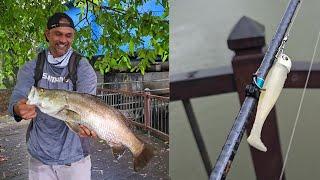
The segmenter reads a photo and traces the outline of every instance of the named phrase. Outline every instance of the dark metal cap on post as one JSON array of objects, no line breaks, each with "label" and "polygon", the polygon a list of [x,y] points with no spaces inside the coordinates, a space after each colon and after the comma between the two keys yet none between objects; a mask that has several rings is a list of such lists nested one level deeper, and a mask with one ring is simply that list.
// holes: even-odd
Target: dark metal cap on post
[{"label": "dark metal cap on post", "polygon": [[262,47],[265,46],[265,27],[261,24],[254,20],[248,17],[244,16],[243,16],[233,28],[227,40],[228,48],[234,51],[235,51],[236,55],[244,53],[249,53],[246,51],[255,51],[258,53],[262,52]]}]

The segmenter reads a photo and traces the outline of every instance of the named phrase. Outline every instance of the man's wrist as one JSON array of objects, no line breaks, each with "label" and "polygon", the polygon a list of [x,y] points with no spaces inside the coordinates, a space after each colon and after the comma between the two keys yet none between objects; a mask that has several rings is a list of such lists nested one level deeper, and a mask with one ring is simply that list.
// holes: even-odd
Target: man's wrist
[{"label": "man's wrist", "polygon": [[17,105],[16,103],[13,107],[13,116],[16,121],[19,122],[22,120],[22,117],[21,117],[17,114],[15,110]]}]

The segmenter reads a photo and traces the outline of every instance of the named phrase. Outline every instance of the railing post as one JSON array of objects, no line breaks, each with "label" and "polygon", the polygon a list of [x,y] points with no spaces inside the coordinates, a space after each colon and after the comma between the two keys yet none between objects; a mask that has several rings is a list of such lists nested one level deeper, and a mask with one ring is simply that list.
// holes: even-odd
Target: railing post
[{"label": "railing post", "polygon": [[[260,64],[264,56],[263,48],[265,44],[264,26],[253,20],[243,16],[235,26],[228,38],[228,47],[235,52],[235,54],[232,60],[232,64],[236,86],[241,104],[242,104],[245,98],[245,86],[252,81],[252,76],[256,71]],[[262,152],[250,146],[250,149],[257,180],[279,179],[283,163],[279,136],[275,108],[272,109],[264,125],[261,136],[262,140],[268,148],[268,152]],[[246,134],[249,135],[253,124],[256,111],[254,111],[248,121],[248,124],[246,128]],[[246,141],[246,137],[242,140]]]},{"label": "railing post", "polygon": [[151,107],[150,90],[151,89],[148,88],[144,89],[145,98],[144,101],[144,120],[145,130],[148,130],[148,133],[150,133],[148,129],[149,129],[150,126],[151,128]]}]

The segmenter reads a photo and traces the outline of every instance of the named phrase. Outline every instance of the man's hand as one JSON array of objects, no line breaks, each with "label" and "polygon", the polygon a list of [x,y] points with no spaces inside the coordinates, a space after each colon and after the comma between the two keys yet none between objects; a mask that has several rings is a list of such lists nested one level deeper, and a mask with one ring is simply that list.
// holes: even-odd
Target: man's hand
[{"label": "man's hand", "polygon": [[13,111],[14,109],[15,114],[16,114],[21,117],[21,118],[26,120],[30,120],[36,117],[37,113],[36,112],[36,106],[34,105],[30,105],[26,104],[27,100],[28,99],[22,99],[18,101],[16,105],[15,104]]},{"label": "man's hand", "polygon": [[96,138],[97,136],[95,132],[94,131],[90,131],[86,126],[80,125],[79,124],[80,129],[79,134],[80,137],[92,137]]}]

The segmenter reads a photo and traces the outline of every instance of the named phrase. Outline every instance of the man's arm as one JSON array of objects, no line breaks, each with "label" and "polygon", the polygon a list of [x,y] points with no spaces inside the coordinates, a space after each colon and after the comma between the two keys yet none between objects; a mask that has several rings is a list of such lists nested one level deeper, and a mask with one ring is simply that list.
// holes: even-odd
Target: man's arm
[{"label": "man's arm", "polygon": [[9,103],[8,110],[10,115],[14,117],[17,122],[21,121],[21,119],[31,119],[35,117],[36,115],[35,106],[28,105],[26,104],[28,92],[29,92],[34,83],[34,79],[33,77],[34,75],[35,61],[30,61],[23,65],[19,70],[17,77],[17,82],[12,93]]},{"label": "man's arm", "polygon": [[77,92],[90,94],[95,95],[96,95],[97,81],[97,77],[95,72],[93,68],[88,61],[84,58],[82,58],[79,63],[79,65],[77,71],[77,78],[78,76],[77,83]]}]

